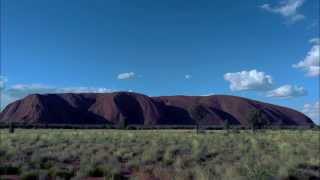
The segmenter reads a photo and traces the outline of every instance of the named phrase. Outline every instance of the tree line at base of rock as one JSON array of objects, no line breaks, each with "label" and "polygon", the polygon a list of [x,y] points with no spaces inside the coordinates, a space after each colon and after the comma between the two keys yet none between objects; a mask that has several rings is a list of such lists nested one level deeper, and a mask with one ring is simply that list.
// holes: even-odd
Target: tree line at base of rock
[{"label": "tree line at base of rock", "polygon": [[[200,133],[203,130],[225,130],[229,131],[236,130],[251,130],[256,131],[261,130],[259,129],[253,129],[249,126],[235,125],[231,125],[227,123],[223,125],[166,125],[138,125],[130,124],[125,127],[121,127],[121,128],[117,125],[112,125],[108,124],[106,125],[100,124],[96,125],[88,124],[84,125],[70,124],[47,124],[49,125],[41,124],[29,124],[21,123],[12,122],[8,123],[0,123],[0,129],[8,129],[10,133],[14,133],[16,129],[104,129],[109,130],[107,129],[113,130],[111,129],[118,130],[152,130],[171,129],[184,130],[182,129],[189,130],[195,130]],[[261,129],[269,129],[273,130],[282,129],[290,130],[290,129],[294,130],[301,129],[316,129],[320,130],[320,126],[313,125],[307,126],[298,126],[273,125],[269,126],[266,126]]]}]

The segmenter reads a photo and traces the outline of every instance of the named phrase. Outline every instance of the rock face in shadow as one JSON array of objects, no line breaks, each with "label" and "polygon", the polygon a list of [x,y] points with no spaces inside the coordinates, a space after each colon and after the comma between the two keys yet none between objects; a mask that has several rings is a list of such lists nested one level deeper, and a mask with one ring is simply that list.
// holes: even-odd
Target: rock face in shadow
[{"label": "rock face in shadow", "polygon": [[263,111],[273,125],[310,125],[314,123],[305,115],[297,111],[287,108],[239,97],[222,95],[204,96],[173,96],[149,97],[141,94],[125,92],[118,92],[116,93],[90,93],[74,94],[70,93],[62,94],[48,94],[42,95],[36,94],[27,96],[23,99],[14,102],[8,105],[0,114],[0,122],[13,122],[35,123],[58,124],[117,124],[122,117],[126,117],[127,124],[154,125],[191,125],[196,123],[188,114],[188,110],[191,106],[201,103],[210,113],[203,124],[212,125],[223,125],[227,119],[231,124],[243,125],[247,125],[247,118],[251,110],[258,109]]}]

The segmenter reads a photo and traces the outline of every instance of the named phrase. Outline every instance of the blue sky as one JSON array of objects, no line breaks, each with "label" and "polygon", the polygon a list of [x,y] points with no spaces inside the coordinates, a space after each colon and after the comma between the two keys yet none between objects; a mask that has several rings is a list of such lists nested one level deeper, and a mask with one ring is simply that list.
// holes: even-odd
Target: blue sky
[{"label": "blue sky", "polygon": [[319,38],[319,0],[287,0],[283,1],[263,0],[230,1],[220,0],[201,0],[197,1],[185,0],[164,0],[160,1],[140,0],[107,1],[97,0],[1,0],[1,40],[2,80],[3,105],[31,93],[64,92],[105,92],[122,90],[140,92],[151,96],[184,94],[185,95],[230,94],[290,107],[304,112],[316,120],[319,118]]}]

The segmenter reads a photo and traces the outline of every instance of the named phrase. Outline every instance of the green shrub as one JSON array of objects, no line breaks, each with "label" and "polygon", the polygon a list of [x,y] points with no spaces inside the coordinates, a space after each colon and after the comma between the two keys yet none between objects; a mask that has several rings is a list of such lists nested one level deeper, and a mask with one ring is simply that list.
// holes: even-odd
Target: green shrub
[{"label": "green shrub", "polygon": [[51,168],[49,171],[49,176],[56,179],[56,178],[65,179],[70,179],[75,176],[75,174],[73,170],[71,170],[60,168]]},{"label": "green shrub", "polygon": [[21,180],[38,180],[39,178],[39,172],[37,171],[28,171],[30,172],[25,172],[20,176]]},{"label": "green shrub", "polygon": [[93,166],[95,167],[90,167],[92,168],[88,169],[87,174],[87,176],[94,177],[104,177],[105,173],[105,169],[104,171],[101,167],[97,166]]},{"label": "green shrub", "polygon": [[13,122],[10,122],[9,125],[9,133],[14,133],[15,129],[15,126]]}]

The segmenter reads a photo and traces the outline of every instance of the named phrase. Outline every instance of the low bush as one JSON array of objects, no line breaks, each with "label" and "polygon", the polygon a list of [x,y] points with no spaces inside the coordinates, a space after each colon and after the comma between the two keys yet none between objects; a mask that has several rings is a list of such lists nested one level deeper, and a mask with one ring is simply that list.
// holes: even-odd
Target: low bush
[{"label": "low bush", "polygon": [[21,179],[22,180],[37,180],[39,179],[39,175],[40,175],[39,171],[33,170],[35,171],[23,172],[20,177]]}]

